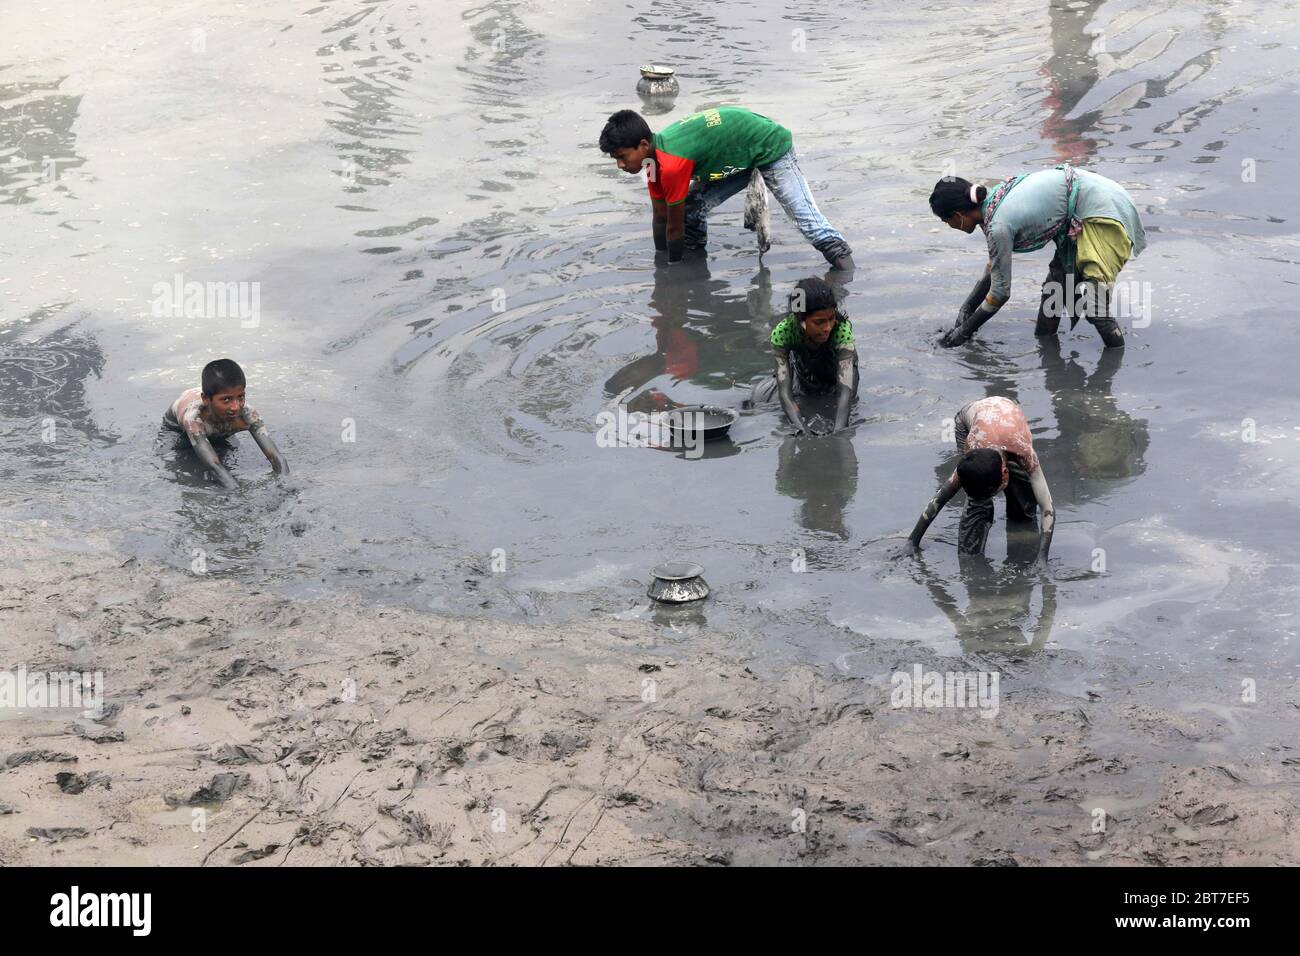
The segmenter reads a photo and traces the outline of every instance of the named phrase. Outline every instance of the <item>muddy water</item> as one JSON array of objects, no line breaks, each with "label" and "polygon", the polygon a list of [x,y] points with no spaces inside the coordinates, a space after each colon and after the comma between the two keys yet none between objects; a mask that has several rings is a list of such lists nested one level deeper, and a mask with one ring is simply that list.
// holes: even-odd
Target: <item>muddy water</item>
[{"label": "muddy water", "polygon": [[[1292,675],[1296,662],[1298,354],[1295,123],[1300,15],[1295,4],[1020,1],[980,8],[886,2],[853,19],[815,3],[605,6],[581,2],[453,4],[303,0],[230,8],[128,3],[73,4],[7,15],[0,64],[0,195],[5,268],[0,284],[0,495],[10,515],[107,533],[133,555],[305,596],[345,588],[359,599],[544,620],[652,618],[685,644],[704,628],[848,671],[865,639],[918,643],[949,654],[1062,648],[1193,678],[1228,694],[1242,674]],[[708,260],[655,269],[643,188],[594,148],[604,117],[637,101],[639,63],[674,64],[683,92],[655,126],[709,105],[738,101],[788,125],[821,208],[852,242],[860,268],[845,290],[864,372],[857,428],[841,438],[792,439],[774,409],[748,413],[704,457],[596,445],[597,415],[623,401],[636,410],[699,402],[737,406],[769,364],[765,341],[793,281],[825,266],[775,208],[773,248],[760,268],[737,198],[715,212]],[[1030,332],[1048,252],[1017,257],[1014,300],[967,349],[937,352],[931,344],[983,267],[981,243],[934,222],[924,199],[945,171],[991,180],[1068,159],[1124,182],[1140,205],[1151,245],[1123,274],[1150,297],[1123,357],[1105,356],[1087,326],[1041,349]],[[958,562],[955,509],[936,522],[919,563],[892,556],[951,459],[943,423],[965,400],[1007,394],[1025,405],[1059,510],[1051,583],[1024,576],[1017,542],[996,525],[985,562]],[[277,485],[246,435],[228,457],[243,491],[226,496],[157,442],[160,414],[211,357],[236,357],[294,475]],[[643,598],[649,567],[674,557],[704,564],[714,597],[684,612],[652,612]],[[256,315],[154,307],[174,282],[239,283]],[[1051,679],[1083,684],[1078,669]]]}]

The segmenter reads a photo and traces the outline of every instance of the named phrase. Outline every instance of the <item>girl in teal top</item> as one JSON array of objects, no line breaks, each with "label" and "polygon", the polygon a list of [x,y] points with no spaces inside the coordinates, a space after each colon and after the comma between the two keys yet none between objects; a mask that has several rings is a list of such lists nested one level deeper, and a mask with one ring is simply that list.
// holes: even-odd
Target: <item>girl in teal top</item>
[{"label": "girl in teal top", "polygon": [[1085,316],[1097,329],[1107,347],[1123,347],[1123,332],[1109,314],[1109,290],[1126,261],[1146,248],[1145,233],[1135,205],[1123,186],[1101,175],[1065,165],[1008,179],[991,190],[955,176],[938,181],[930,197],[931,210],[953,228],[972,233],[977,225],[985,234],[989,255],[985,276],[977,283],[942,342],[945,347],[962,344],[1008,300],[1010,294],[1012,254],[1036,250],[1053,241],[1056,250],[1042,293],[1036,335],[1054,335],[1066,307],[1072,305],[1072,327]]}]

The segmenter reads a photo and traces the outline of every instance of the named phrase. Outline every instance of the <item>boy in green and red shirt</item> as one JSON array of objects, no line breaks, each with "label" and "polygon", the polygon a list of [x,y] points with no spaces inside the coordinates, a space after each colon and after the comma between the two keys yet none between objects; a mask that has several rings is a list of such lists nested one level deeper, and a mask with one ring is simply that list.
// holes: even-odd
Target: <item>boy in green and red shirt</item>
[{"label": "boy in green and red shirt", "polygon": [[641,115],[629,109],[613,113],[600,135],[599,146],[625,173],[638,174],[647,167],[655,248],[667,252],[669,262],[679,261],[684,248],[704,248],[707,241],[707,216],[714,207],[749,186],[751,170],[758,168],[766,184],[804,236],[837,269],[848,270],[854,268],[850,246],[822,215],[798,166],[790,131],[764,116],[739,107],[718,107],[687,116],[655,135]]}]

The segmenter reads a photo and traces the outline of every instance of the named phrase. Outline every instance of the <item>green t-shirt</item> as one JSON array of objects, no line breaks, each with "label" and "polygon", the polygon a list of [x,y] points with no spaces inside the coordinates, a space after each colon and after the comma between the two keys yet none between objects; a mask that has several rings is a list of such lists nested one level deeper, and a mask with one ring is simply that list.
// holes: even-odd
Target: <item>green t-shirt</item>
[{"label": "green t-shirt", "polygon": [[[770,340],[773,347],[790,350],[806,348],[801,327],[794,314],[789,314],[773,329]],[[826,343],[832,347],[849,346],[854,344],[851,321],[846,318],[838,319]]]},{"label": "green t-shirt", "polygon": [[707,184],[774,162],[792,148],[792,135],[789,130],[761,115],[739,107],[719,107],[688,116],[668,126],[654,137],[656,167],[648,182],[651,197],[674,205],[685,200],[691,181]]}]

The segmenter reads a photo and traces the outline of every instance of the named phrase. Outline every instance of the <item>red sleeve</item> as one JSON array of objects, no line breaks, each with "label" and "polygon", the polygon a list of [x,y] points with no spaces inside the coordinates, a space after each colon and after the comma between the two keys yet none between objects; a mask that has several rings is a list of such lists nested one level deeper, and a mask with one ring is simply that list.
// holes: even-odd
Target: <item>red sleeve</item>
[{"label": "red sleeve", "polygon": [[685,201],[690,185],[694,164],[693,160],[656,150],[653,165],[647,170],[647,184],[651,198],[665,202],[669,205],[676,205]]}]

